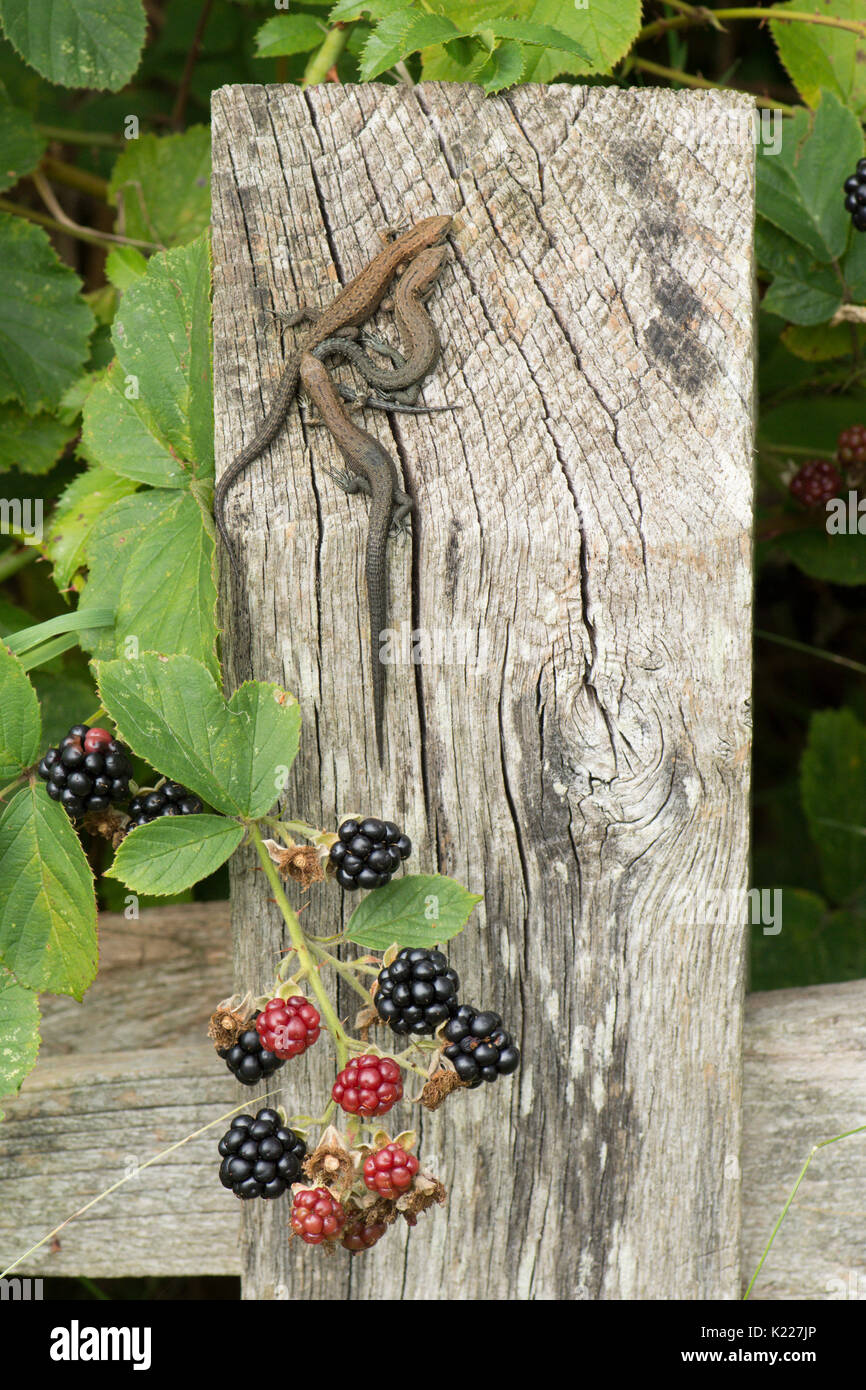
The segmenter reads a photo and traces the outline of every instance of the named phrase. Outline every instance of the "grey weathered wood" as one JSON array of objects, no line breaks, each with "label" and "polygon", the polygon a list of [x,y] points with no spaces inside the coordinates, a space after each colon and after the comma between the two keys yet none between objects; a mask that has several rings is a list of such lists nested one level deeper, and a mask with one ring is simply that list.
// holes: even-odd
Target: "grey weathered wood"
[{"label": "grey weathered wood", "polygon": [[[100,924],[102,970],[82,1006],[47,999],[41,1060],[19,1097],[2,1101],[8,1116],[0,1131],[0,1269],[114,1180],[132,1154],[138,1161],[213,1120],[233,1102],[234,1086],[216,1068],[202,1037],[206,1012],[223,987],[229,952],[227,904],[212,904],[147,911],[137,924],[106,914]],[[863,1123],[866,1112],[866,980],[847,984],[760,994],[748,997],[745,1020],[742,1286],[746,1285],[800,1169],[814,1143]],[[26,1274],[107,1276],[240,1273],[240,1206],[214,1182],[216,1127],[154,1168],[63,1229],[60,1249],[42,1250],[21,1268]],[[780,1232],[753,1296],[770,1300],[862,1298],[866,1295],[866,1248],[862,1239],[862,1194],[866,1189],[866,1140],[856,1135],[816,1157]],[[144,1050],[154,1035],[149,1000],[156,979],[162,1014],[155,1015],[165,1046]],[[177,1048],[192,1056],[194,1080],[177,1069]],[[23,1181],[9,1174],[12,1160],[25,1166]],[[168,1194],[162,1190],[167,1171],[172,1175]]]},{"label": "grey weathered wood", "polygon": [[[748,997],[745,1029],[743,1194],[744,1204],[743,1275],[747,1285],[796,1178],[814,1145],[866,1124],[866,979],[855,982],[758,994]],[[815,1156],[752,1292],[755,1299],[866,1300],[866,1134],[859,1134],[825,1148]]]},{"label": "grey weathered wood", "polygon": [[[425,399],[461,403],[459,413],[368,423],[395,450],[419,513],[412,539],[390,546],[392,624],[483,638],[487,666],[426,663],[387,669],[388,768],[375,765],[362,580],[366,510],[323,473],[338,461],[325,433],[300,426],[298,414],[234,490],[229,507],[242,558],[243,581],[224,570],[222,598],[230,685],[249,675],[282,683],[300,697],[305,729],[285,800],[294,813],[325,825],[346,809],[375,808],[405,824],[417,848],[410,867],[448,872],[486,898],[452,952],[469,999],[500,1009],[519,1035],[525,1065],[512,1081],[456,1098],[420,1124],[422,1149],[451,1187],[450,1205],[356,1263],[286,1246],[284,1224],[273,1210],[246,1211],[246,1297],[427,1299],[457,1287],[462,1298],[733,1297],[738,1293],[740,1099],[743,936],[738,908],[717,928],[686,924],[682,904],[714,890],[737,894],[746,887],[750,664],[753,158],[746,98],[731,94],[526,86],[492,101],[475,88],[427,83],[419,87],[230,87],[213,95],[216,442],[219,470],[255,432],[284,362],[276,329],[260,308],[324,302],[375,253],[383,226],[446,210],[460,214],[452,265],[429,303],[446,347]],[[286,940],[251,857],[235,857],[236,983],[264,987]],[[333,1062],[326,1045],[281,1075],[291,1107],[314,1110],[330,1089]],[[336,926],[342,906],[334,889],[317,888],[304,919],[314,929]]]},{"label": "grey weathered wood", "polygon": [[[237,1086],[215,1057],[205,1027],[213,1007],[230,989],[230,945],[227,903],[213,903],[145,910],[137,922],[104,913],[99,923],[100,973],[81,1005],[64,998],[44,998],[40,1059],[18,1097],[2,1099],[6,1117],[0,1125],[0,1270],[129,1170],[216,1119],[237,1104]],[[25,1272],[47,1276],[86,1274],[95,1277],[238,1273],[238,1202],[215,1181],[216,1143],[226,1125],[212,1128],[125,1184],[59,1233],[59,1248],[48,1245],[26,1260]]]}]

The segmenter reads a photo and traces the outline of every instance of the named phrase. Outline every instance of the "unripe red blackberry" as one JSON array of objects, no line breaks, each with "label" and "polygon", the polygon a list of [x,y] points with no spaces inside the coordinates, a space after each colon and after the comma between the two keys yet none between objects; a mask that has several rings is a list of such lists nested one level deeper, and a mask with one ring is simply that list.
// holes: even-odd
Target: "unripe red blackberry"
[{"label": "unripe red blackberry", "polygon": [[434,1033],[435,1028],[454,1013],[458,1003],[459,979],[440,950],[422,948],[403,948],[389,965],[378,974],[375,1005],[380,1018],[397,1034],[425,1035]]},{"label": "unripe red blackberry", "polygon": [[402,1097],[403,1091],[400,1067],[391,1058],[381,1058],[374,1055],[363,1055],[352,1058],[344,1069],[338,1074],[332,1089],[332,1098],[347,1113],[369,1116],[386,1114]]},{"label": "unripe red blackberry", "polygon": [[330,862],[335,868],[337,882],[348,891],[383,887],[412,851],[411,840],[394,823],[371,818],[362,821],[352,820],[344,821],[339,828],[337,841],[332,845],[329,855]]},{"label": "unripe red blackberry", "polygon": [[789,488],[790,494],[808,508],[822,507],[828,500],[839,495],[842,485],[842,477],[830,461],[817,459],[806,461],[790,481]]},{"label": "unripe red blackberry", "polygon": [[411,1187],[413,1179],[419,1168],[418,1158],[404,1149],[400,1145],[392,1142],[367,1157],[363,1165],[363,1177],[366,1187],[380,1196],[394,1201]]},{"label": "unripe red blackberry", "polygon": [[128,750],[103,728],[76,724],[55,748],[49,748],[37,766],[38,775],[45,781],[49,798],[59,802],[74,821],[90,812],[103,812],[112,804],[122,804],[129,796],[129,780],[132,770]]},{"label": "unripe red blackberry", "polygon": [[316,1042],[320,1034],[320,1015],[314,1006],[302,996],[294,996],[286,1000],[275,998],[270,1000],[256,1019],[256,1029],[264,1047],[283,1060],[300,1055]]},{"label": "unripe red blackberry", "polygon": [[234,1117],[230,1128],[219,1142],[218,1151],[222,1158],[219,1174],[221,1183],[242,1199],[262,1198],[271,1199],[278,1197],[300,1178],[302,1162],[306,1153],[306,1144],[294,1131],[284,1125],[279,1112],[263,1107],[255,1117],[245,1114]]},{"label": "unripe red blackberry", "polygon": [[349,1222],[345,1229],[340,1243],[345,1248],[356,1253],[372,1248],[386,1233],[388,1228],[387,1223],[376,1223],[366,1226],[363,1215]]},{"label": "unripe red blackberry", "polygon": [[866,425],[856,424],[840,432],[837,442],[837,460],[846,467],[866,465]]},{"label": "unripe red blackberry", "polygon": [[480,1011],[469,1005],[461,1005],[454,1016],[442,1030],[442,1036],[451,1045],[446,1047],[444,1055],[451,1061],[460,1080],[466,1085],[473,1088],[483,1081],[493,1082],[501,1075],[510,1074],[520,1065],[520,1053],[510,1034],[503,1029],[501,1017],[494,1012]]},{"label": "unripe red blackberry", "polygon": [[317,1245],[326,1240],[333,1240],[340,1236],[346,1221],[344,1209],[335,1196],[324,1187],[296,1189],[294,1194],[291,1221],[292,1230],[307,1243]]}]

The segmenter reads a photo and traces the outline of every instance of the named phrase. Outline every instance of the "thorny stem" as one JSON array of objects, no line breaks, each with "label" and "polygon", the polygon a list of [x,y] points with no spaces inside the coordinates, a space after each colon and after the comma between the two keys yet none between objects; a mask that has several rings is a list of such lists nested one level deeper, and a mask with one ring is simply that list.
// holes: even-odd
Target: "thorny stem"
[{"label": "thorny stem", "polygon": [[326,33],[321,47],[313,53],[304,73],[301,86],[305,87],[324,82],[329,80],[329,75],[346,47],[351,26],[343,23],[338,23]]},{"label": "thorny stem", "polygon": [[687,28],[698,24],[713,23],[716,28],[725,20],[731,21],[753,19],[763,22],[770,20],[774,23],[805,23],[831,27],[853,32],[866,38],[866,22],[837,18],[833,16],[795,11],[781,12],[760,7],[734,7],[714,10],[699,8],[691,12],[656,21],[642,28],[635,39],[635,43],[640,43],[657,37],[672,30]]},{"label": "thorny stem", "polygon": [[[364,1001],[367,1005],[371,1005],[371,997],[369,991],[356,979],[354,962],[344,962],[311,941],[311,948],[323,963],[331,966]],[[368,967],[359,967],[366,970]]]},{"label": "thorny stem", "polygon": [[348,1052],[353,1041],[344,1030],[319,977],[317,967],[299,920],[286,895],[276,868],[265,847],[257,824],[253,821],[249,825],[250,838],[256,849],[263,870],[271,886],[275,900],[284,918],[294,947],[327,1026],[333,1037],[337,1056],[338,1070],[342,1070],[348,1059]]}]

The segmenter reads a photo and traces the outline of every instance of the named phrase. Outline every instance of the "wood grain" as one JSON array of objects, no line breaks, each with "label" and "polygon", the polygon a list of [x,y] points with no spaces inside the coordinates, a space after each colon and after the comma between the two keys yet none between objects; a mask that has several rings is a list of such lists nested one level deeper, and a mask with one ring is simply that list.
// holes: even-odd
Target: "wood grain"
[{"label": "wood grain", "polygon": [[[383,226],[443,211],[459,214],[453,262],[429,304],[446,346],[424,398],[461,404],[458,413],[368,424],[395,453],[418,512],[411,540],[390,546],[391,621],[435,638],[465,634],[484,660],[391,665],[386,677],[387,769],[375,765],[363,591],[365,505],[342,495],[322,471],[338,461],[323,432],[302,426],[297,415],[231,494],[229,512],[243,558],[243,578],[224,573],[222,598],[230,685],[250,675],[283,683],[300,697],[305,728],[286,798],[294,813],[326,825],[348,809],[378,810],[406,826],[417,848],[411,867],[450,873],[486,900],[451,952],[469,1000],[501,1010],[523,1047],[524,1065],[513,1081],[457,1099],[421,1125],[422,1147],[451,1186],[450,1214],[430,1216],[409,1239],[392,1232],[387,1254],[352,1264],[288,1250],[273,1213],[250,1212],[246,1237],[247,1297],[428,1299],[451,1287],[471,1298],[734,1298],[739,1281],[739,1184],[726,1174],[739,1153],[743,936],[739,906],[717,927],[693,907],[707,892],[741,893],[746,884],[750,693],[753,147],[741,130],[752,104],[740,95],[529,86],[492,101],[473,88],[425,83],[418,87],[233,87],[213,96],[216,438],[219,470],[256,429],[282,368],[279,336],[260,309],[323,302],[373,255]],[[239,855],[233,882],[237,982],[262,987],[286,941],[259,877]],[[291,1073],[292,1105],[307,1109],[328,1092],[333,1064],[322,1047],[304,1074]],[[320,891],[304,919],[315,929],[338,925],[340,900]]]}]

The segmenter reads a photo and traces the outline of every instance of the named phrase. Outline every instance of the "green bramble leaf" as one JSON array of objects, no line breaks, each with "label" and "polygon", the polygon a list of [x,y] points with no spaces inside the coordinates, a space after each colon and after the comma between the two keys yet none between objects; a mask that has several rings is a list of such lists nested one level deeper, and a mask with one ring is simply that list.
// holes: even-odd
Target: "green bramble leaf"
[{"label": "green bramble leaf", "polygon": [[385,951],[393,942],[402,947],[430,947],[453,938],[462,930],[474,907],[482,899],[482,895],[471,894],[459,883],[443,875],[410,875],[395,880],[369,894],[353,912],[346,930],[347,940],[372,950]]},{"label": "green bramble leaf", "polygon": [[846,249],[850,232],[850,218],[844,207],[842,184],[863,154],[863,137],[856,117],[830,92],[825,92],[818,108],[813,115],[801,110],[783,121],[781,149],[759,144],[757,171],[757,212],[764,218],[810,252],[815,259],[826,264],[840,257]]},{"label": "green bramble leaf", "polygon": [[824,529],[794,532],[777,538],[776,547],[805,573],[826,582],[850,586],[866,584],[866,536],[855,532],[846,534],[828,534]]},{"label": "green bramble leaf", "polygon": [[[813,108],[819,104],[822,89],[828,90],[862,119],[866,114],[866,40],[851,31],[807,23],[773,23],[772,14],[791,10],[808,13],[812,7],[799,0],[787,0],[787,3],[773,5],[768,12],[769,26],[781,60],[805,102]],[[823,16],[864,22],[865,17],[862,0],[822,0],[819,11]]]},{"label": "green bramble leaf", "polygon": [[245,831],[236,821],[206,813],[168,818],[161,818],[131,831],[121,843],[113,864],[105,873],[109,877],[121,880],[134,892],[157,896],[167,896],[179,893],[211,874],[226,861],[242,841]]},{"label": "green bramble leaf", "polygon": [[28,112],[12,105],[4,95],[0,92],[0,192],[14,186],[23,176],[36,168],[46,148],[46,141],[37,131]]},{"label": "green bramble leaf", "polygon": [[824,323],[836,312],[842,302],[842,287],[833,269],[815,259],[812,253],[760,216],[756,220],[755,243],[758,262],[762,269],[771,273],[773,280],[762,302],[763,311],[775,313],[793,323],[808,326]]},{"label": "green bramble leaf", "polygon": [[42,548],[54,566],[54,581],[60,591],[67,589],[86,562],[85,553],[90,532],[108,505],[135,491],[136,484],[103,469],[92,468],[75,477],[60,497],[57,508],[50,518],[50,526]]},{"label": "green bramble leaf", "polygon": [[226,702],[208,670],[190,657],[144,653],[139,659],[94,662],[101,700],[128,746],[163,774],[193,790],[210,805],[229,816],[259,817],[267,813],[276,801],[299,747],[300,709],[295,698],[276,685],[259,682],[245,682]]},{"label": "green bramble leaf", "polygon": [[77,434],[75,426],[64,423],[48,413],[29,414],[13,401],[0,405],[0,472],[13,468],[30,475],[42,475],[50,471],[68,444]]},{"label": "green bramble leaf", "polygon": [[137,68],[145,37],[145,14],[140,0],[67,0],[46,10],[33,0],[0,0],[0,19],[6,37],[24,60],[50,82],[68,87],[116,91],[125,86]]},{"label": "green bramble leaf", "polygon": [[807,743],[801,763],[800,780],[802,802],[811,834],[819,853],[822,877],[828,897],[836,903],[844,902],[866,886],[866,836],[852,833],[847,826],[866,827],[866,728],[848,708],[813,713]]},{"label": "green bramble leaf", "polygon": [[36,1061],[40,1043],[39,1027],[40,1017],[38,999],[34,992],[19,984],[7,969],[0,965],[0,1097],[17,1092],[26,1076],[32,1069]]},{"label": "green bramble leaf", "polygon": [[61,263],[45,232],[20,218],[0,212],[0,262],[3,266],[3,293],[0,299],[0,401],[15,399],[31,414],[57,405],[65,389],[78,377],[88,355],[88,340],[94,324],[93,314],[81,296],[82,283],[74,272]]},{"label": "green bramble leaf", "polygon": [[37,696],[19,660],[4,643],[0,642],[0,780],[5,784],[35,762],[40,751],[41,719]]},{"label": "green bramble leaf", "polygon": [[579,7],[573,0],[538,0],[532,6],[532,21],[554,27],[579,44],[584,56],[577,55],[572,49],[566,51],[554,44],[538,53],[537,61],[533,61],[531,74],[533,82],[551,82],[561,75],[582,76],[595,73],[610,73],[632,46],[641,27],[641,0],[589,0]]},{"label": "green bramble leaf", "polygon": [[79,1000],[97,971],[96,907],[92,875],[79,840],[66,812],[49,798],[42,782],[23,787],[7,804],[0,818],[0,962],[14,974],[19,983],[39,991],[71,995]]},{"label": "green bramble leaf", "polygon": [[317,49],[323,42],[326,32],[321,21],[311,14],[298,13],[276,15],[266,21],[256,34],[256,58],[273,58],[279,56],[289,56]]},{"label": "green bramble leaf", "polygon": [[122,212],[121,229],[126,237],[168,247],[188,244],[207,229],[210,219],[210,132],[207,126],[192,126],[180,134],[164,136],[145,134],[130,142],[115,163],[109,186],[109,198]]}]

